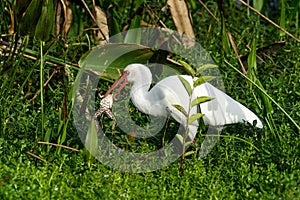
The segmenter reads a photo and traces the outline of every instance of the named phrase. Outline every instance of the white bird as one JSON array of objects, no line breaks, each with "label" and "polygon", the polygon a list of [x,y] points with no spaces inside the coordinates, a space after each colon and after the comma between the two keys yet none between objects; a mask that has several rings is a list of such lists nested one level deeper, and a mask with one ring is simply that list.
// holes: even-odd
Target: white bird
[{"label": "white bird", "polygon": [[[187,112],[189,108],[190,98],[182,82],[176,75],[165,78],[158,82],[151,90],[150,87],[152,80],[152,73],[147,66],[140,64],[129,64],[124,70],[122,75],[109,89],[104,96],[106,96],[115,88],[120,84],[121,84],[114,96],[124,88],[128,83],[132,83],[132,87],[130,91],[130,96],[133,103],[141,112],[154,116],[167,116],[171,115],[175,120],[185,127],[186,127],[187,121],[186,116],[180,111],[173,106],[174,104],[181,105]],[[209,83],[206,82],[193,89],[192,99],[202,96],[207,96],[213,98],[213,100],[200,104],[201,111],[204,115],[203,119],[205,124],[211,126],[218,126],[228,124],[238,123],[246,121],[252,124],[256,119],[256,127],[261,128],[263,127],[262,123],[258,117],[254,113],[244,106],[230,97],[226,94],[213,86]],[[189,125],[189,134],[190,140],[194,138],[197,132],[198,126],[198,120]],[[179,75],[190,83],[191,87],[193,87],[193,77],[186,75]],[[190,115],[197,113],[197,107],[195,106],[190,109]]]}]

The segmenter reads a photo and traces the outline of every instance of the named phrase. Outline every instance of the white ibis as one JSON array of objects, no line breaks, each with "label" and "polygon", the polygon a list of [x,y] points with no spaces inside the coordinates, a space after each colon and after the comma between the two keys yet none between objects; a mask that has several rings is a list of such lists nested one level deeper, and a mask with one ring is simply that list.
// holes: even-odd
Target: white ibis
[{"label": "white ibis", "polygon": [[[152,73],[147,66],[140,64],[129,64],[124,70],[122,75],[111,87],[104,96],[106,96],[115,88],[120,84],[121,84],[114,96],[125,87],[128,83],[132,83],[132,87],[130,91],[130,96],[133,103],[141,112],[154,116],[166,116],[170,115],[178,122],[186,128],[187,120],[184,114],[173,106],[175,104],[181,105],[185,110],[189,110],[189,105],[190,98],[182,82],[176,75],[165,78],[158,82],[151,90],[150,87],[152,80]],[[228,124],[238,123],[246,121],[252,124],[256,119],[256,127],[261,128],[263,127],[262,123],[258,117],[253,112],[218,89],[206,82],[196,87],[193,92],[192,99],[202,96],[207,96],[213,98],[213,100],[200,104],[201,111],[204,115],[203,119],[205,124],[211,126],[218,126]],[[197,120],[189,125],[189,136],[192,140],[197,132],[198,122]],[[192,87],[193,85],[193,77],[186,75],[180,75],[189,82]],[[197,113],[197,108],[195,105],[190,111],[190,115]]]}]

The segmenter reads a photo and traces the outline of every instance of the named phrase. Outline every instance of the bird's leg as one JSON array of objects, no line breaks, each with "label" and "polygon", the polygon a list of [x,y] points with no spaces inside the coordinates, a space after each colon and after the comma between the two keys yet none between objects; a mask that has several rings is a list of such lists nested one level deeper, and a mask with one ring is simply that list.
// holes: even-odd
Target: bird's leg
[{"label": "bird's leg", "polygon": [[98,94],[99,98],[101,98],[100,105],[99,109],[96,111],[94,116],[96,119],[104,114],[109,118],[113,120],[114,122],[112,129],[114,129],[116,124],[116,119],[111,110],[113,102],[113,95],[108,95],[105,97],[99,93]]}]

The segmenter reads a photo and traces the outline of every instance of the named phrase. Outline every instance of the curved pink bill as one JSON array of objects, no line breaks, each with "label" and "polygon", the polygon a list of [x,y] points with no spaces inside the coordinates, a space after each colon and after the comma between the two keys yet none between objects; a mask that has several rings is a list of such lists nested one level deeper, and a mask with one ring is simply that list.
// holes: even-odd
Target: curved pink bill
[{"label": "curved pink bill", "polygon": [[121,76],[107,91],[104,95],[104,97],[105,97],[111,93],[113,89],[114,90],[120,83],[121,85],[116,91],[113,95],[113,100],[117,94],[128,84],[127,77],[129,74],[129,72],[125,70]]}]

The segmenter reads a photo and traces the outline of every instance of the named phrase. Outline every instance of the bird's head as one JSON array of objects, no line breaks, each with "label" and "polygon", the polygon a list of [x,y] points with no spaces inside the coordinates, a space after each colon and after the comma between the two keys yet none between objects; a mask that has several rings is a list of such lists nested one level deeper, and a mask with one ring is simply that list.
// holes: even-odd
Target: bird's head
[{"label": "bird's head", "polygon": [[142,64],[130,64],[124,69],[123,73],[119,78],[109,89],[105,94],[104,97],[105,97],[110,94],[112,90],[113,90],[119,85],[121,86],[119,87],[114,95],[114,96],[122,90],[128,83],[132,83],[136,81],[141,82],[148,82],[148,78],[149,79],[151,84],[152,77],[149,68]]},{"label": "bird's head", "polygon": [[128,65],[126,68],[125,68],[123,73],[122,76],[125,76],[128,82],[131,83],[138,81],[139,82],[146,82],[144,81],[150,79],[150,83],[152,79],[152,75],[148,67],[142,64],[136,63]]}]

